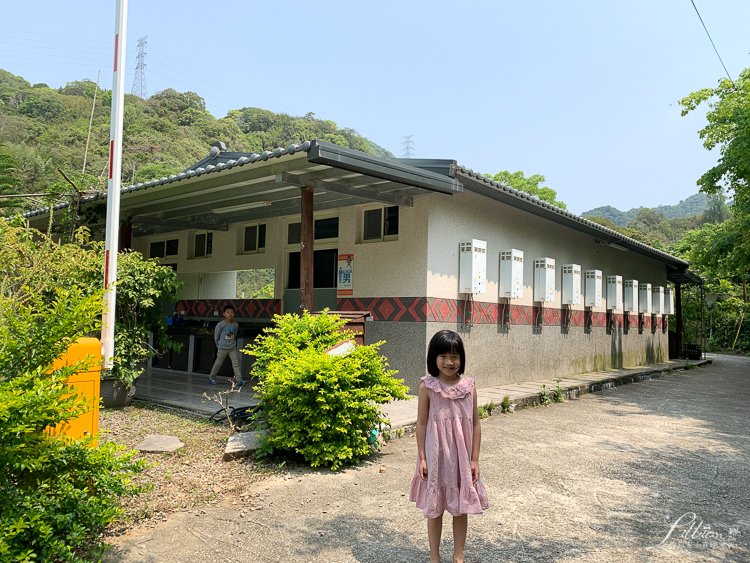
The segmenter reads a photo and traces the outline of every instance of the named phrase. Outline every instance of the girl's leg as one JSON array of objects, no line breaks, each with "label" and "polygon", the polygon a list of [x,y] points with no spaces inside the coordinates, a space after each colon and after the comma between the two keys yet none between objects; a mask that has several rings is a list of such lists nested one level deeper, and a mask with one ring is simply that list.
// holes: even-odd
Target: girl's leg
[{"label": "girl's leg", "polygon": [[440,545],[442,530],[443,517],[441,516],[434,518],[427,518],[428,537],[430,550],[430,563],[440,563]]},{"label": "girl's leg", "polygon": [[453,563],[462,563],[463,561],[464,550],[467,534],[468,516],[465,514],[453,517],[454,554],[453,559]]}]

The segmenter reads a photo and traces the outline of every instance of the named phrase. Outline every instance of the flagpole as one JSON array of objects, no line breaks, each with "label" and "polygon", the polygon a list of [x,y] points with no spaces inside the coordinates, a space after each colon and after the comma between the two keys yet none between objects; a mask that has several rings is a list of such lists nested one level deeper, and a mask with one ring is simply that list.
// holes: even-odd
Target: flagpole
[{"label": "flagpole", "polygon": [[102,327],[102,341],[103,369],[111,369],[114,352],[114,344],[116,299],[117,259],[119,242],[120,190],[122,159],[123,116],[127,4],[127,0],[116,0],[116,12],[113,81],[111,107],[110,152],[105,243],[104,297]]}]

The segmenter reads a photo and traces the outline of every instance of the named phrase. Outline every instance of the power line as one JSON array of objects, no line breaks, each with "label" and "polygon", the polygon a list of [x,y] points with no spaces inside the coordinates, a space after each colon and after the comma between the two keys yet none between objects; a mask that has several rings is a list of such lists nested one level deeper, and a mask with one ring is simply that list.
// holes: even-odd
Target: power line
[{"label": "power line", "polygon": [[41,60],[44,61],[57,62],[52,59],[62,59],[60,62],[64,62],[72,60],[81,61],[91,61],[111,63],[110,57],[91,58],[87,57],[73,57],[69,55],[60,55],[40,53],[29,53],[27,54],[37,56],[43,58],[27,57],[11,53],[12,54],[3,55],[3,59]]},{"label": "power line", "polygon": [[734,82],[729,74],[727,69],[722,60],[716,47],[698,10],[695,4],[694,0],[690,0],[699,18],[716,53],[730,81],[730,82]]},{"label": "power line", "polygon": [[[250,95],[274,104],[280,106],[290,109],[297,113],[302,114],[299,109],[279,102],[242,88],[238,88],[237,90],[242,92],[242,96]],[[192,75],[192,79],[209,87],[218,89],[215,83],[219,82],[236,89],[235,85],[216,76],[211,76],[211,82],[207,82],[196,78]],[[151,52],[158,54],[190,69],[196,74],[202,73],[203,72],[192,66],[170,56],[155,50],[152,47]],[[163,63],[159,63],[164,67],[179,73],[182,74],[182,72]]]},{"label": "power line", "polygon": [[51,35],[46,33],[33,32],[25,30],[21,31],[17,29],[4,28],[0,28],[0,31],[11,33],[16,33],[20,34],[24,37],[27,37],[29,35],[38,35],[47,38],[49,37],[65,39],[90,43],[96,43],[108,45],[112,45],[111,41],[101,41],[88,39],[84,39],[76,37]]},{"label": "power line", "polygon": [[137,64],[135,72],[135,76],[131,93],[143,99],[148,99],[147,91],[145,69],[146,71],[146,64],[145,60],[147,55],[145,50],[147,43],[147,36],[139,38],[137,46],[138,50],[137,58]]},{"label": "power line", "polygon": [[[29,44],[20,40],[16,41],[7,41],[0,39],[0,44],[6,44],[13,45],[13,51],[15,52],[21,48],[25,53],[30,49],[49,49],[54,48],[55,52],[63,51],[64,52],[72,52],[80,54],[83,49],[87,50],[87,54],[110,57],[107,52],[112,50],[100,47],[81,46],[73,44],[68,44],[60,43],[51,48],[49,43],[34,40]],[[71,47],[78,47],[74,49],[68,49],[60,47],[60,45],[65,45]],[[97,53],[94,51],[101,51],[101,53]]]}]

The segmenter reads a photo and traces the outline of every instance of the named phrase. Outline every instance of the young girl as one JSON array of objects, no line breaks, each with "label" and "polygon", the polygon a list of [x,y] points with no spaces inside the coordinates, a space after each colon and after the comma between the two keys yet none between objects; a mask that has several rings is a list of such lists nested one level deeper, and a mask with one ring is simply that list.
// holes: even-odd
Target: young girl
[{"label": "young girl", "polygon": [[454,547],[453,562],[462,562],[467,530],[467,514],[481,514],[488,506],[487,493],[479,478],[479,460],[481,429],[473,378],[463,377],[466,365],[463,343],[459,335],[449,330],[443,330],[434,335],[429,346],[427,360],[428,376],[421,378],[418,396],[418,418],[416,431],[418,450],[416,473],[412,481],[409,499],[423,510],[427,523],[431,563],[439,563],[443,513],[446,509],[453,517]]}]

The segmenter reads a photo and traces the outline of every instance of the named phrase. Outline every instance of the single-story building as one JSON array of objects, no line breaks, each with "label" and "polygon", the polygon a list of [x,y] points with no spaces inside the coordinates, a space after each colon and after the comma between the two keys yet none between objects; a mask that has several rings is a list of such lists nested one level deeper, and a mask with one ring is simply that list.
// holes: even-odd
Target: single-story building
[{"label": "single-story building", "polygon": [[[681,284],[700,282],[685,261],[482,176],[448,159],[383,159],[320,141],[308,141],[260,154],[230,152],[217,142],[207,157],[179,174],[123,188],[121,200],[121,244],[173,266],[184,286],[172,315],[173,332],[186,344],[182,352],[158,361],[175,369],[207,372],[213,360],[212,329],[225,302],[233,302],[247,342],[272,322],[273,314],[299,311],[302,303],[311,310],[369,311],[365,342],[386,341],[381,350],[414,393],[424,373],[427,343],[436,331],[447,328],[461,333],[467,348],[468,373],[484,386],[664,361],[668,356],[667,315],[674,285],[678,302]],[[238,291],[238,271],[273,270],[273,298],[253,298]],[[48,220],[48,209],[26,214],[32,226],[45,227]],[[87,206],[106,205],[106,193],[85,200]]]}]

